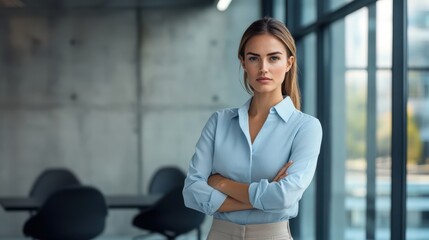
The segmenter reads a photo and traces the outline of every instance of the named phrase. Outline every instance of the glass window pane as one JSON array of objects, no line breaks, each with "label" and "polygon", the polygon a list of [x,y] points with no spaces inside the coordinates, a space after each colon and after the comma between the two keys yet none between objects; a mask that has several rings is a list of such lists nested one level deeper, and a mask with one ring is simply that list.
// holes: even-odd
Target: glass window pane
[{"label": "glass window pane", "polygon": [[392,0],[385,0],[381,1],[377,1],[377,15],[376,19],[377,25],[376,23],[377,29],[376,27],[377,41],[376,45],[377,57],[377,67],[382,68],[390,68],[392,64]]},{"label": "glass window pane", "polygon": [[377,123],[376,134],[377,139],[376,143],[377,147],[376,162],[376,216],[375,235],[377,240],[386,240],[390,239],[390,218],[391,196],[391,165],[392,109],[392,98],[391,94],[392,88],[392,78],[391,74],[392,56],[392,0],[376,1],[376,63],[377,67],[376,84],[377,91],[376,104]]},{"label": "glass window pane", "polygon": [[345,239],[365,239],[366,217],[366,127],[366,121],[367,113],[366,109],[367,103],[367,72],[364,70],[348,70],[346,73],[345,97],[346,127],[345,135],[346,139],[345,178],[345,206],[346,220]]},{"label": "glass window pane", "polygon": [[300,75],[299,78],[299,82],[303,93],[302,102],[303,109],[306,113],[311,115],[316,116],[316,98],[317,94],[316,90],[317,86],[316,77],[317,68],[316,61],[317,58],[316,53],[316,33],[311,33],[304,38],[302,42],[298,46],[298,50],[299,56],[298,61],[299,65],[298,66]]},{"label": "glass window pane", "polygon": [[299,22],[300,20],[299,24],[302,26],[309,24],[315,21],[316,19],[317,13],[317,9],[316,0],[300,0],[302,1],[297,1],[298,4],[301,4],[300,8],[301,12]]},{"label": "glass window pane", "polygon": [[392,89],[391,80],[391,70],[378,70],[377,73],[376,89],[377,87],[376,106],[377,121],[376,132],[376,143],[377,147],[376,160],[376,219],[375,232],[377,240],[386,240],[390,239],[390,216],[391,194],[391,129],[392,125],[391,116],[391,107],[392,100],[391,93]]},{"label": "glass window pane", "polygon": [[429,234],[429,46],[429,1],[413,0],[408,0],[408,48],[409,52],[408,91],[407,114],[407,232],[407,239],[426,239]]},{"label": "glass window pane", "polygon": [[[316,105],[317,101],[316,98],[317,94],[316,90],[317,86],[316,77],[316,35],[313,33],[305,37],[302,41],[298,42],[298,64],[300,76],[299,77],[300,86],[302,91],[302,107],[304,112],[313,116],[316,116]],[[303,197],[300,202],[298,219],[299,233],[293,232],[293,231],[298,229],[292,229],[292,236],[297,240],[314,240],[316,228],[315,224],[316,212],[315,206],[316,196],[315,197],[316,191],[315,186],[316,178],[313,178],[312,182],[305,192]]]},{"label": "glass window pane", "polygon": [[285,22],[286,18],[285,20],[286,2],[287,1],[281,0],[274,0],[273,3],[273,17],[283,22]]},{"label": "glass window pane", "polygon": [[345,30],[346,52],[346,68],[367,68],[368,50],[368,12],[367,8],[362,8],[354,13],[349,15],[345,19]]},{"label": "glass window pane", "polygon": [[332,103],[331,109],[333,109],[331,118],[332,120],[331,125],[336,127],[332,129],[332,180],[331,212],[330,235],[329,239],[345,239],[345,232],[347,227],[345,203],[346,194],[345,187],[345,176],[346,172],[345,167],[346,151],[345,138],[346,134],[345,119],[345,80],[345,56],[344,52],[345,46],[344,40],[345,26],[344,21],[341,20],[336,22],[329,27],[329,37],[328,42],[331,39],[331,45],[335,46],[335,50],[331,49],[332,58],[331,69]]},{"label": "glass window pane", "polygon": [[429,70],[425,71],[409,71],[408,77],[409,89],[407,125],[407,172],[407,239],[422,239],[423,236],[429,236]]},{"label": "glass window pane", "polygon": [[409,0],[408,3],[408,41],[409,67],[429,67],[429,1],[415,0]]},{"label": "glass window pane", "polygon": [[407,168],[408,171],[407,176],[407,239],[421,239],[421,236],[429,236],[429,70],[425,71],[409,71],[408,77],[409,89],[407,125],[407,159],[408,163]]},{"label": "glass window pane", "polygon": [[354,0],[328,0],[328,9],[326,10],[331,11],[336,10],[346,4]]},{"label": "glass window pane", "polygon": [[[332,88],[332,95],[331,109],[333,109],[331,118],[332,132],[332,183],[331,220],[330,239],[365,239],[366,219],[366,140],[367,96],[367,72],[366,68],[368,47],[367,38],[359,35],[367,36],[368,29],[367,18],[367,9],[363,8],[347,17],[347,20],[338,21],[330,26],[329,42],[332,47],[330,55],[332,56],[331,68]],[[360,28],[358,35],[348,34],[349,24],[355,24],[351,27]],[[367,23],[359,27],[354,21],[363,21]],[[355,52],[355,47],[359,46],[359,50]],[[352,58],[357,59],[348,61]]]}]

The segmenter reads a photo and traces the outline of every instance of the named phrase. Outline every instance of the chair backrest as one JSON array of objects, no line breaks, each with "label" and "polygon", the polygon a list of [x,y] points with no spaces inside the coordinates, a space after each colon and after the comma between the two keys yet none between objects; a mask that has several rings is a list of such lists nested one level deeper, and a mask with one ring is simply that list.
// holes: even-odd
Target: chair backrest
[{"label": "chair backrest", "polygon": [[160,228],[158,232],[174,232],[176,236],[188,232],[199,227],[203,222],[205,218],[205,214],[192,209],[186,207],[184,203],[182,192],[183,188],[181,187],[177,187],[172,190],[162,197],[155,205],[152,209],[153,216],[156,217],[156,221]]},{"label": "chair backrest", "polygon": [[[35,215],[33,221],[39,223],[35,223],[37,234],[31,234],[31,230],[28,230],[26,234],[41,239],[91,239],[97,236],[104,230],[106,217],[108,212],[106,202],[102,193],[94,187],[86,186],[75,186],[73,187],[67,187],[57,191],[48,198],[37,215]],[[31,225],[26,228],[31,229]]]},{"label": "chair backrest", "polygon": [[175,188],[178,187],[183,187],[186,176],[184,172],[180,169],[177,167],[171,166],[167,166],[169,167],[163,167],[157,170],[152,178],[150,182],[149,189],[149,193],[154,194],[164,194],[169,192]]},{"label": "chair backrest", "polygon": [[80,185],[80,182],[76,176],[69,170],[65,168],[53,168],[45,170],[41,173],[33,184],[32,188],[30,192],[29,196],[38,200],[43,203],[50,195],[59,190],[65,187],[72,186]]}]

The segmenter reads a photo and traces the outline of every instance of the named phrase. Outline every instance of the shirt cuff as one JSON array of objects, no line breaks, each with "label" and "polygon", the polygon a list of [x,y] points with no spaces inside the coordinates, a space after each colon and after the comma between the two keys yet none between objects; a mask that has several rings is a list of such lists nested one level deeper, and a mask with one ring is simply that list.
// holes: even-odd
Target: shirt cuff
[{"label": "shirt cuff", "polygon": [[221,192],[217,190],[213,190],[209,200],[209,202],[203,203],[201,204],[203,205],[202,207],[207,214],[211,216],[212,215],[218,210],[223,203],[227,197],[227,195],[226,195]]},{"label": "shirt cuff", "polygon": [[249,191],[248,189],[249,196],[249,200],[252,206],[257,209],[264,210],[264,207],[261,201],[260,202],[260,198],[262,194],[266,189],[268,184],[269,184],[268,180],[264,179],[259,182],[254,182],[249,185]]}]

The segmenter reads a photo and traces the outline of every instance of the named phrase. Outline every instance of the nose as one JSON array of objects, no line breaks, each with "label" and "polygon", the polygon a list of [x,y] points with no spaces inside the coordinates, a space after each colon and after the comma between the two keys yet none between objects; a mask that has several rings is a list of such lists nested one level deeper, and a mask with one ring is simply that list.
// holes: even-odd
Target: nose
[{"label": "nose", "polygon": [[268,64],[264,59],[262,62],[261,60],[260,69],[260,73],[263,74],[268,72],[267,68]]}]

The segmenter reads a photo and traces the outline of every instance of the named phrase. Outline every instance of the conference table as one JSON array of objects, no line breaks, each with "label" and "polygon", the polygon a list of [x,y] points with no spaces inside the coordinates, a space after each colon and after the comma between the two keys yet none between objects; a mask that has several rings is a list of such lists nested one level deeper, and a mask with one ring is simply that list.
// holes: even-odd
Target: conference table
[{"label": "conference table", "polygon": [[[160,199],[161,199],[162,195],[154,194],[155,195],[149,194],[151,195],[105,195],[106,204],[108,208],[113,209],[144,209],[148,208],[152,206]],[[42,203],[33,198],[29,197],[0,197],[0,204],[5,211],[33,211],[39,209],[42,205]]]}]

